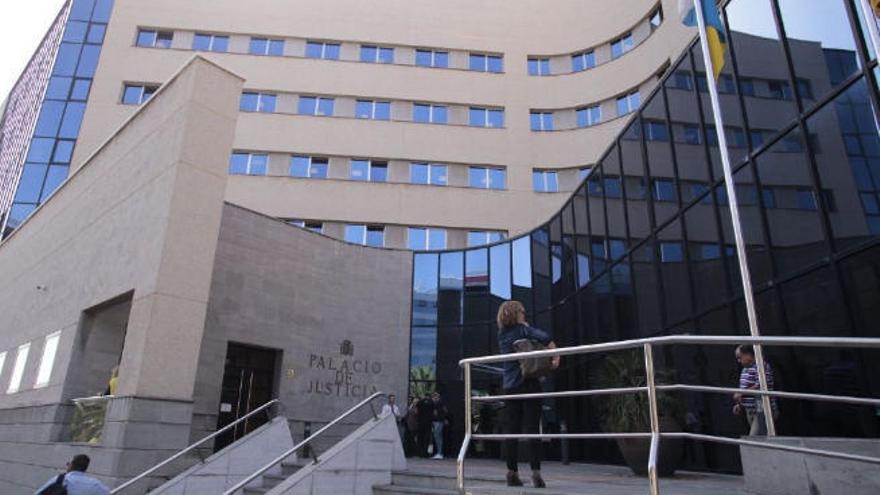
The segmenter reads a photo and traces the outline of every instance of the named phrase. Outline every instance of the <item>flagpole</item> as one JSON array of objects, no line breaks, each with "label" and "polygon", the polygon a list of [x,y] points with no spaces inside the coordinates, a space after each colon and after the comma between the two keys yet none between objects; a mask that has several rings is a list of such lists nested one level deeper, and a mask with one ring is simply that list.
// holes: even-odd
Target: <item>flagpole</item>
[{"label": "flagpole", "polygon": [[[705,71],[713,112],[718,145],[722,163],[726,189],[737,251],[750,333],[752,337],[759,337],[760,333],[757,318],[747,255],[741,224],[738,201],[736,194],[718,94],[710,52],[702,3],[705,0],[693,0],[705,67]],[[768,392],[765,364],[761,344],[753,345],[757,367],[760,391]],[[776,435],[771,402],[769,396],[761,395],[767,433],[770,437]]]},{"label": "flagpole", "polygon": [[874,49],[875,57],[880,57],[880,31],[878,31],[877,18],[871,5],[869,0],[859,0],[864,18],[868,28],[870,38]]}]

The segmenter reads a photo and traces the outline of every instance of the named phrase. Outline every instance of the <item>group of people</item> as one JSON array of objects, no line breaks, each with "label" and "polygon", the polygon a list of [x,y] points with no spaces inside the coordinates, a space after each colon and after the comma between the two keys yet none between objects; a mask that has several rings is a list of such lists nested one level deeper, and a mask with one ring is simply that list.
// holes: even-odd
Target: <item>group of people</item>
[{"label": "group of people", "polygon": [[393,414],[396,418],[401,437],[407,456],[429,457],[433,459],[441,459],[445,458],[444,446],[450,444],[446,440],[448,435],[451,416],[447,407],[443,401],[439,392],[434,392],[429,395],[427,394],[421,398],[411,397],[409,406],[405,412],[396,404],[396,396],[392,394],[388,396],[388,402],[383,408],[382,414]]}]

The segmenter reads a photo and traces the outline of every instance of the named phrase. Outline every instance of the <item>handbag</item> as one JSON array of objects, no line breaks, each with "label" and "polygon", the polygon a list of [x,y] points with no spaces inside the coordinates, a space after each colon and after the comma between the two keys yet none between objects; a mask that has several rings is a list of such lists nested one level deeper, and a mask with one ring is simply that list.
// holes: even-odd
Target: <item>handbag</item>
[{"label": "handbag", "polygon": [[[552,363],[553,358],[549,356],[545,357],[538,357],[524,358],[519,360],[521,373],[524,379],[540,378],[551,375],[554,369]],[[525,338],[519,339],[513,342],[513,348],[516,353],[543,350],[548,349],[543,344],[535,340]]]}]

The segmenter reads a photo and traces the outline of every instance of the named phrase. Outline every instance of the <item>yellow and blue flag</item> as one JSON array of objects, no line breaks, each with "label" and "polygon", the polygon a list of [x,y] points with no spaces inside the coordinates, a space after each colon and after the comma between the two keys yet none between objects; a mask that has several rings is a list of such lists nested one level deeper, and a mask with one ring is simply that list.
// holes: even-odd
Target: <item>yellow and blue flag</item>
[{"label": "yellow and blue flag", "polygon": [[[712,63],[714,77],[717,80],[723,68],[725,53],[727,46],[727,41],[717,6],[714,0],[699,0],[703,10],[703,16],[705,21],[710,55]],[[687,26],[693,27],[697,25],[694,0],[679,0],[679,10],[682,22]]]}]

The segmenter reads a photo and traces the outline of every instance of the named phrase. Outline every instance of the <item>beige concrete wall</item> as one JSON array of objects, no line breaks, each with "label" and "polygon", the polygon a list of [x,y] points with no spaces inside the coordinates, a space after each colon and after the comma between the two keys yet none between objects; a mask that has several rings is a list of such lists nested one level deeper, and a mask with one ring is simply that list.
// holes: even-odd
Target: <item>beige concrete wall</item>
[{"label": "beige concrete wall", "polygon": [[[522,219],[544,220],[561,205],[568,194],[549,195],[535,203],[531,191],[531,169],[572,167],[594,163],[628,119],[614,119],[614,113],[603,107],[604,123],[590,128],[544,133],[529,131],[529,109],[565,109],[608,100],[639,86],[644,97],[655,83],[655,73],[670,58],[676,56],[693,33],[676,21],[677,4],[674,0],[554,1],[551,9],[541,0],[471,2],[462,0],[426,3],[401,0],[383,0],[367,3],[349,0],[286,2],[280,0],[230,1],[117,0],[74,159],[77,164],[114,126],[136,109],[118,104],[123,81],[164,81],[187,56],[193,31],[231,34],[231,50],[243,48],[241,34],[288,38],[285,57],[264,57],[230,53],[205,55],[247,78],[245,88],[279,92],[328,94],[499,107],[505,107],[505,129],[493,129],[281,115],[242,115],[235,137],[236,149],[498,165],[508,167],[507,207],[480,207],[480,223],[517,233],[536,225]],[[394,222],[394,217],[369,205],[389,189],[383,185],[353,187],[341,181],[300,188],[298,200],[277,202],[263,209],[264,197],[288,186],[286,177],[262,181],[265,187],[230,188],[228,199],[285,218],[336,219],[341,202],[351,212],[372,211],[357,220],[381,224]],[[564,55],[595,47],[601,63],[609,42],[632,29],[637,45],[631,52],[586,71],[545,77],[528,76],[526,58],[533,54]],[[428,192],[433,202],[422,201],[422,194],[392,193],[399,201],[394,208],[405,212],[413,225],[467,226],[475,222],[448,215],[463,193],[451,189]],[[466,66],[468,52],[504,54],[503,75],[455,69],[429,69],[410,65],[415,46],[450,50],[450,67]],[[174,50],[132,47],[139,26],[176,30]],[[305,39],[341,41],[343,60],[337,61],[307,59],[301,57]],[[356,62],[359,43],[396,47],[394,66]],[[651,34],[646,17],[662,4],[667,20]],[[494,203],[495,193],[483,191],[467,204]],[[395,111],[409,117],[412,109],[395,103]]]},{"label": "beige concrete wall", "polygon": [[[197,355],[201,341],[226,179],[226,165],[235,127],[241,79],[197,57],[99,149],[79,170],[0,247],[0,312],[5,315],[0,327],[0,350],[10,350],[25,342],[34,341],[20,392],[10,395],[0,395],[0,408],[55,402],[65,399],[62,388],[82,310],[134,290],[121,366],[118,394],[191,400]],[[61,330],[62,336],[55,365],[48,387],[33,389],[43,336]],[[0,386],[5,392],[10,373],[8,364]]]}]

